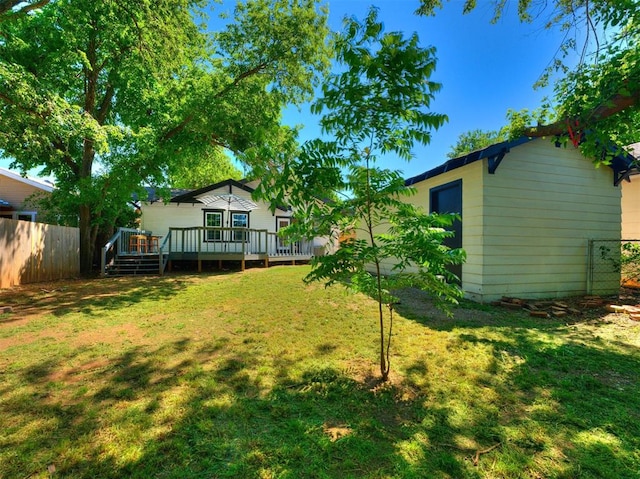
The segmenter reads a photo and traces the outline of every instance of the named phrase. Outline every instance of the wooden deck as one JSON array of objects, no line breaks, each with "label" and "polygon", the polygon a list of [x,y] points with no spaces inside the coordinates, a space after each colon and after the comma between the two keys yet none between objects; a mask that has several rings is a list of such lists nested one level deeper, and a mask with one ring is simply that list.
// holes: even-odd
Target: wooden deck
[{"label": "wooden deck", "polygon": [[[309,261],[314,257],[313,242],[297,242],[286,244],[274,233],[263,230],[240,228],[217,228],[191,227],[189,228],[171,228],[167,236],[155,236],[148,232],[122,228],[103,249],[103,273],[107,274],[110,265],[125,260],[132,261],[136,258],[148,264],[151,257],[157,261],[157,270],[161,275],[167,268],[170,272],[175,264],[181,262],[197,262],[198,273],[202,271],[204,262],[217,262],[220,269],[224,262],[239,262],[242,270],[246,267],[247,262],[262,262],[265,268],[272,263],[292,263]],[[140,241],[145,235],[148,240]],[[108,255],[107,250],[112,250],[112,254]]]},{"label": "wooden deck", "polygon": [[245,270],[247,262],[262,262],[264,267],[268,267],[270,263],[288,263],[305,262],[311,260],[314,255],[308,254],[282,254],[270,255],[266,253],[259,254],[253,253],[246,253],[202,252],[174,252],[168,254],[168,270],[171,271],[175,261],[197,261],[198,265],[198,272],[202,272],[202,265],[204,261],[218,262],[218,267],[222,269],[222,263],[231,261],[240,262],[241,270]]}]

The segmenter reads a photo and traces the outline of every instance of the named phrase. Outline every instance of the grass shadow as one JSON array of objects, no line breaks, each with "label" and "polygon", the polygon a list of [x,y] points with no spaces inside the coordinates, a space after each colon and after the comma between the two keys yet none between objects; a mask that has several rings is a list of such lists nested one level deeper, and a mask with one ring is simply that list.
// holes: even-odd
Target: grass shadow
[{"label": "grass shadow", "polygon": [[[325,295],[286,310],[282,297],[275,317],[256,308],[239,309],[244,297],[225,303],[225,314],[219,314],[221,293],[211,295],[210,307],[195,326],[187,325],[193,310],[173,318],[176,324],[160,322],[155,333],[112,344],[93,343],[80,347],[59,348],[56,342],[29,345],[38,360],[22,360],[18,350],[0,373],[0,475],[7,478],[47,477],[53,465],[53,477],[94,478],[382,478],[529,478],[533,477],[635,479],[640,471],[639,412],[640,361],[637,348],[624,340],[598,340],[599,326],[536,320],[519,313],[472,309],[467,317],[431,317],[427,304],[410,309],[408,301],[402,300],[396,329],[406,347],[399,347],[391,383],[380,384],[369,374],[360,351],[340,342],[350,329],[361,327],[360,336],[376,331],[364,325],[355,298],[330,297],[337,303],[326,310],[329,315],[342,308],[346,312],[328,326],[303,314],[315,304],[325,304]],[[164,299],[189,286],[191,277],[178,277],[170,284],[147,293]],[[68,291],[63,303],[88,296],[84,293]],[[242,283],[223,285],[228,290],[246,291]],[[289,283],[275,287],[290,296],[293,286]],[[107,302],[101,306],[103,315],[119,306]],[[180,299],[179,306],[191,305],[196,295]],[[306,338],[306,346],[292,344],[293,337]],[[269,271],[261,272],[268,284],[274,283]],[[91,324],[104,318],[92,311]],[[119,303],[126,314],[130,298]],[[343,322],[345,329],[332,336]],[[134,285],[124,292],[135,294]]]}]

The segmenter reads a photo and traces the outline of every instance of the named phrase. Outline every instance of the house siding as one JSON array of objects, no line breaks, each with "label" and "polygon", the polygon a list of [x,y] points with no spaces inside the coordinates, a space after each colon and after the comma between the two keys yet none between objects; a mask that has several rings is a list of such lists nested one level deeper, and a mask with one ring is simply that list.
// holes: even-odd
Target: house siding
[{"label": "house siding", "polygon": [[631,176],[631,182],[623,181],[621,185],[622,193],[622,239],[640,240],[640,176]]},{"label": "house siding", "polygon": [[588,239],[620,239],[621,190],[613,185],[613,172],[608,168],[596,168],[573,147],[557,148],[549,140],[541,139],[517,147],[508,153],[494,175],[487,172],[487,159],[483,160],[484,191],[483,226],[482,236],[484,241],[482,287],[476,299],[488,301],[507,295],[532,298],[555,297],[584,294],[586,290]]},{"label": "house siding", "polygon": [[40,190],[34,187],[7,177],[0,175],[0,198],[8,202],[16,209],[24,209],[24,201],[26,198]]},{"label": "house siding", "polygon": [[[169,227],[199,227],[204,226],[204,211],[213,209],[202,203],[168,203],[156,202],[151,204],[145,203],[142,208],[141,228],[148,231],[152,231],[155,235],[164,236],[169,233]],[[275,233],[276,221],[275,216],[264,202],[257,202],[258,208],[249,212],[249,228],[254,229],[264,229]],[[233,187],[232,194],[251,200],[251,193],[241,188]],[[209,194],[229,194],[229,186],[225,186],[218,189],[212,190]],[[223,226],[228,227],[228,213],[224,211]],[[289,216],[290,212],[277,210],[277,216]]]},{"label": "house siding", "polygon": [[[35,213],[33,207],[27,207],[25,204],[25,200],[32,195],[37,193],[44,194],[49,194],[49,191],[45,189],[37,187],[26,182],[20,181],[4,174],[0,170],[0,199],[9,202],[14,212],[22,212],[22,211]],[[37,218],[37,214],[33,217]]]}]

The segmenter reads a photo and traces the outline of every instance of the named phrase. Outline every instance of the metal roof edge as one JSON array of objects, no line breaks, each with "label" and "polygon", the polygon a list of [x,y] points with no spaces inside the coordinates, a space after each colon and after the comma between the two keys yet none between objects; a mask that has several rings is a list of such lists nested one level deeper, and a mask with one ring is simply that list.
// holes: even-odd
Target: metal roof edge
[{"label": "metal roof edge", "polygon": [[489,158],[503,152],[508,152],[511,148],[519,146],[535,139],[530,137],[523,136],[513,140],[508,140],[494,144],[482,149],[476,150],[460,157],[451,159],[440,165],[425,172],[405,180],[405,185],[409,186],[444,173],[478,161],[485,158]]}]

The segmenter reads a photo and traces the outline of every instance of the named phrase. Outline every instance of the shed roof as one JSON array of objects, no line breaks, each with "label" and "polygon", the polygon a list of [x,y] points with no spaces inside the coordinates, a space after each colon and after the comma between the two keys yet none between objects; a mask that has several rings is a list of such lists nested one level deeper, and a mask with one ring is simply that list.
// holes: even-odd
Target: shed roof
[{"label": "shed roof", "polygon": [[[537,139],[538,138],[522,137],[516,139],[500,142],[479,150],[474,151],[460,157],[452,159],[428,171],[405,180],[405,185],[409,186],[444,173],[464,166],[486,158],[489,160],[489,173],[493,174],[506,154],[513,148]],[[636,159],[632,155],[625,153],[620,153],[614,157],[609,166],[614,172],[614,184],[617,185],[624,179],[628,180],[629,176],[634,175],[639,173]]]}]

